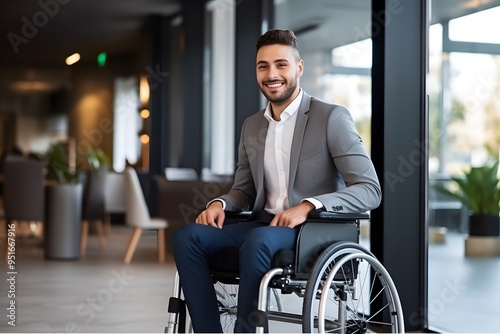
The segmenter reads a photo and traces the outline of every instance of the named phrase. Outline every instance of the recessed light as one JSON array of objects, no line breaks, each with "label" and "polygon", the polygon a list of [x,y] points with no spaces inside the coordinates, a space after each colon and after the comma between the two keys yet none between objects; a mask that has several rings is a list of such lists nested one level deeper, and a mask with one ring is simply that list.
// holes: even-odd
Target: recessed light
[{"label": "recessed light", "polygon": [[80,59],[80,55],[79,53],[75,53],[66,58],[66,64],[68,65],[72,65],[79,61]]}]

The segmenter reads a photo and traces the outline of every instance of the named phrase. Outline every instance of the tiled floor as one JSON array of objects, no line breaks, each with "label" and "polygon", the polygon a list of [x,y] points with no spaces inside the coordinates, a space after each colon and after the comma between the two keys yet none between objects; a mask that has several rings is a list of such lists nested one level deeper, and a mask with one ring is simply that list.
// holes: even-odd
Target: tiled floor
[{"label": "tiled floor", "polygon": [[[4,273],[0,283],[0,332],[50,332],[54,333],[87,332],[133,332],[162,333],[167,322],[167,304],[171,293],[175,268],[171,257],[167,257],[167,263],[159,264],[156,260],[155,234],[147,234],[142,237],[131,265],[125,266],[122,259],[131,230],[127,228],[114,227],[104,250],[99,248],[96,236],[90,236],[87,256],[77,261],[49,261],[44,259],[41,247],[33,244],[33,240],[19,239],[16,251],[16,266],[15,297],[9,297],[8,270],[3,260],[0,268]],[[478,259],[464,258],[463,253],[463,236],[448,234],[446,244],[431,246],[429,254],[429,313],[432,325],[449,332],[500,332],[500,258]],[[300,326],[271,324],[271,332],[300,332]],[[300,311],[300,298],[287,296],[284,304]],[[8,325],[9,303],[15,300],[15,327]]]},{"label": "tiled floor", "polygon": [[460,233],[449,231],[446,236],[446,242],[442,244],[431,245],[429,249],[429,282],[428,305],[429,323],[431,327],[447,332],[462,333],[500,333],[500,257],[465,257],[464,235]]},{"label": "tiled floor", "polygon": [[[131,264],[126,267],[123,263],[123,256],[131,229],[123,228],[113,228],[112,234],[107,238],[106,250],[99,249],[96,236],[90,236],[86,257],[77,261],[44,261],[41,247],[27,244],[29,240],[18,240],[16,265],[15,298],[8,298],[7,269],[2,261],[3,278],[0,283],[1,305],[0,332],[50,332],[55,333],[66,332],[141,332],[162,333],[167,322],[167,303],[171,292],[175,267],[170,257],[165,264],[160,264],[156,261],[155,234],[143,235]],[[6,310],[8,304],[11,300],[15,301],[16,327],[9,326]]]}]

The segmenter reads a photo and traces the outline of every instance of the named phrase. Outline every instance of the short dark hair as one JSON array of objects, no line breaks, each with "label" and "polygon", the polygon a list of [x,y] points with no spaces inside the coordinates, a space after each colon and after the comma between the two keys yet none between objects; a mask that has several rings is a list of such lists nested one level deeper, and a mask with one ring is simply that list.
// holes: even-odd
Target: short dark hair
[{"label": "short dark hair", "polygon": [[259,37],[256,44],[256,52],[258,52],[261,47],[268,45],[272,45],[276,44],[285,45],[289,46],[296,51],[297,59],[300,59],[299,50],[298,46],[297,39],[293,31],[289,30],[281,29],[271,29]]}]

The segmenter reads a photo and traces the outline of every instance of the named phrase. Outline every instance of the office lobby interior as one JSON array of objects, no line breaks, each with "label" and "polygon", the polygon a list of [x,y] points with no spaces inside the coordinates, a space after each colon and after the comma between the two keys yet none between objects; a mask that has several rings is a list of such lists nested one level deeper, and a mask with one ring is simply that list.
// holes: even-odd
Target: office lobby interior
[{"label": "office lobby interior", "polygon": [[[255,42],[262,33],[274,27],[294,30],[305,65],[300,87],[312,96],[348,107],[378,174],[383,194],[382,204],[370,213],[370,219],[361,221],[360,243],[370,249],[392,276],[402,302],[406,332],[469,333],[500,333],[500,237],[470,238],[468,208],[458,200],[444,196],[437,188],[454,186],[452,179],[475,167],[491,165],[500,158],[500,35],[500,0],[145,0],[139,1],[25,0],[0,4],[1,51],[0,56],[0,229],[0,266],[3,272],[0,284],[0,332],[82,333],[162,333],[168,321],[168,308],[176,270],[171,247],[172,236],[177,228],[192,221],[206,202],[228,190],[233,179],[242,124],[246,118],[265,107],[266,101],[255,81]],[[15,231],[8,221],[7,176],[4,162],[11,156],[34,160],[43,166],[43,200],[38,202],[42,218],[17,221],[15,245],[8,241]],[[135,172],[149,215],[168,222],[163,235],[155,227],[141,232],[125,223],[130,196],[124,182],[127,169]],[[71,211],[65,197],[55,202],[51,190],[70,173],[80,185],[78,220],[70,237],[48,223]],[[62,176],[49,168],[55,149],[62,149],[67,154]],[[301,332],[301,326],[271,322],[270,332]],[[85,208],[98,199],[103,219],[85,216]],[[286,307],[300,312],[302,300],[294,295],[283,295]],[[15,327],[8,316],[11,303],[15,301]],[[93,178],[92,170],[104,171],[103,178]],[[11,276],[15,276],[14,296],[12,290]],[[89,191],[95,184],[100,192]]]}]

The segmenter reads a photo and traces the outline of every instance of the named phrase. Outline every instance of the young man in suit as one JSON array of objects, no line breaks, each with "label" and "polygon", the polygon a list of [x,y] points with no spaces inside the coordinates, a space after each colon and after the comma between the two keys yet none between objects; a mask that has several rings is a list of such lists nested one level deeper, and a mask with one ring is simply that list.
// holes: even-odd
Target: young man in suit
[{"label": "young man in suit", "polygon": [[[327,103],[310,96],[299,87],[304,68],[304,62],[300,57],[295,35],[292,31],[273,29],[259,37],[256,47],[256,74],[259,87],[269,102],[266,108],[248,118],[243,125],[238,154],[238,165],[232,189],[226,194],[211,201],[196,219],[196,224],[189,224],[179,229],[174,238],[174,256],[195,332],[221,332],[221,328],[216,298],[208,264],[209,259],[220,249],[229,246],[239,246],[240,276],[236,332],[255,332],[255,326],[252,322],[252,314],[256,311],[259,286],[263,274],[270,269],[273,256],[280,249],[293,249],[299,229],[295,227],[303,223],[311,211],[318,209],[339,212],[363,212],[377,207],[381,199],[381,189],[372,163],[365,151],[350,114],[344,107]],[[253,211],[249,220],[238,224],[224,225],[225,211],[249,211]]]}]

